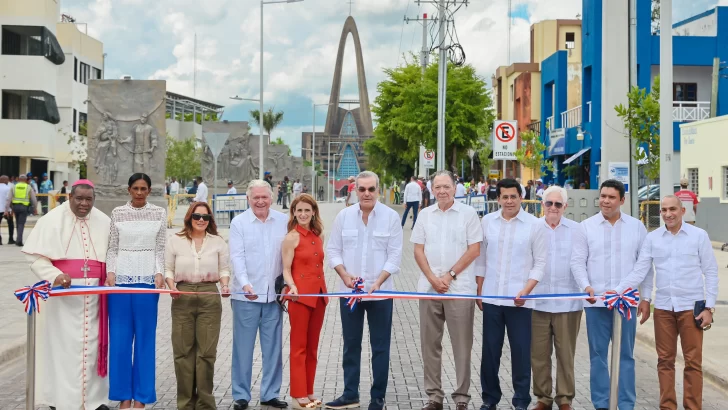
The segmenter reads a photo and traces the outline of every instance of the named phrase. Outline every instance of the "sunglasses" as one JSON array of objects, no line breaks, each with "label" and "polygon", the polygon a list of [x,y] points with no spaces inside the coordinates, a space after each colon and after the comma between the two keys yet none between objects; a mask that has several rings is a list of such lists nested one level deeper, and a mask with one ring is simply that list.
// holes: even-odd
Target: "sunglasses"
[{"label": "sunglasses", "polygon": [[201,219],[204,221],[210,221],[212,216],[213,215],[207,214],[193,213],[191,216],[193,220],[197,220],[196,221]]},{"label": "sunglasses", "polygon": [[559,202],[549,201],[545,201],[544,203],[546,207],[550,207],[554,206],[558,209],[560,209],[563,207],[563,203]]},{"label": "sunglasses", "polygon": [[377,188],[375,187],[371,187],[367,188],[363,187],[359,187],[358,190],[361,193],[365,193],[363,192],[370,191],[368,192],[373,193],[375,192]]}]

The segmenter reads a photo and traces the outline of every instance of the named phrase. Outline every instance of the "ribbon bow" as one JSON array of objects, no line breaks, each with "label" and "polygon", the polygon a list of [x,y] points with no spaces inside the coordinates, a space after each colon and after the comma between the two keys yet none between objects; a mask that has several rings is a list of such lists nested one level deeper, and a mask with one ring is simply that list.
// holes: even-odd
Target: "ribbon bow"
[{"label": "ribbon bow", "polygon": [[604,293],[605,304],[610,310],[617,308],[621,316],[629,321],[632,318],[631,307],[637,307],[640,297],[639,291],[637,289],[627,288],[624,293],[620,295],[614,291],[608,291]]},{"label": "ribbon bow", "polygon": [[31,286],[26,286],[15,291],[14,294],[18,300],[25,304],[25,311],[28,315],[32,315],[33,311],[40,313],[40,308],[38,299],[40,298],[45,301],[49,296],[51,288],[50,282],[46,280],[42,280]]},{"label": "ribbon bow", "polygon": [[[352,291],[353,295],[366,293],[364,291],[364,281],[361,277],[357,277],[354,282]],[[358,302],[362,298],[351,296],[347,300],[347,306],[349,306],[350,311],[354,311]]]}]

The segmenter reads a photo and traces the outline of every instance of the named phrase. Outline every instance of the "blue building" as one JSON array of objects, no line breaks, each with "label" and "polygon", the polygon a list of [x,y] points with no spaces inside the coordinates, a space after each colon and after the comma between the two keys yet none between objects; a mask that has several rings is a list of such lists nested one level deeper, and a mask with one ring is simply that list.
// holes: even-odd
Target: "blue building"
[{"label": "blue building", "polygon": [[[585,181],[593,188],[606,178],[607,163],[629,161],[629,143],[623,132],[623,124],[613,108],[620,103],[626,105],[629,88],[629,35],[627,2],[616,2],[605,0],[583,0],[582,45],[582,105],[576,109],[566,110],[567,68],[565,51],[558,51],[543,61],[541,68],[541,118],[550,120],[541,122],[541,138],[547,148],[546,157],[553,160],[556,171],[552,177],[556,183],[563,184],[568,177],[562,172],[566,166],[579,166],[576,181]],[[674,181],[680,179],[680,124],[708,118],[710,113],[712,66],[715,57],[728,62],[728,7],[717,7],[673,25],[673,87],[661,84],[661,93],[669,92],[673,95]],[[654,33],[651,24],[651,0],[637,0],[637,68],[638,86],[649,90],[655,77],[659,74],[659,33]],[[728,114],[728,79],[720,78],[717,108],[717,115]]]}]

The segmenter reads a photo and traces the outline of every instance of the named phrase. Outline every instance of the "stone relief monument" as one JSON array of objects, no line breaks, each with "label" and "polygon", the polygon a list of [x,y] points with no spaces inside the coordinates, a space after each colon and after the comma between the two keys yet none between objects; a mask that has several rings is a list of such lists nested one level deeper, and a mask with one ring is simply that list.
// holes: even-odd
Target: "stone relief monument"
[{"label": "stone relief monument", "polygon": [[[230,134],[218,158],[217,171],[218,193],[225,193],[227,181],[232,180],[238,191],[242,193],[246,189],[250,181],[259,177],[259,136],[250,135],[248,122],[223,122],[204,122],[203,127],[203,137],[206,132],[215,133],[226,133]],[[264,170],[272,173],[274,182],[281,181],[285,175],[294,180],[299,178],[302,183],[310,188],[311,184],[310,170],[305,172],[302,158],[288,155],[288,146],[284,145],[267,144],[264,148]],[[211,191],[213,190],[214,156],[203,138],[204,149],[202,163],[202,175]]]},{"label": "stone relief monument", "polygon": [[88,177],[96,183],[97,197],[96,206],[108,214],[114,207],[122,204],[128,200],[127,183],[128,179],[133,173],[142,172],[150,176],[153,183],[150,202],[166,207],[164,200],[165,161],[166,157],[165,146],[166,127],[165,122],[165,104],[166,82],[157,80],[95,80],[89,83],[89,98],[86,102],[88,115],[88,144],[87,149]]}]

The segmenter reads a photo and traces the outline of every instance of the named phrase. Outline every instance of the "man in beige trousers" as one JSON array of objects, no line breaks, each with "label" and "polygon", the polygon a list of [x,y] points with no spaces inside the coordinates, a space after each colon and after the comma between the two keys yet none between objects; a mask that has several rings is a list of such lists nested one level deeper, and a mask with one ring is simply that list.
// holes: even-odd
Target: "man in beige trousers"
[{"label": "man in beige trousers", "polygon": [[[418,283],[418,292],[427,293],[476,294],[476,286],[473,262],[480,254],[480,245],[483,239],[482,231],[476,211],[471,207],[454,200],[456,183],[455,177],[448,171],[438,171],[434,176],[432,186],[438,204],[423,209],[417,219],[410,240],[414,245],[415,259],[421,271]],[[467,410],[470,399],[471,357],[475,302],[471,300],[420,300],[419,305],[421,346],[424,371],[424,381],[428,402],[421,410],[442,410],[444,398],[441,381],[442,339],[446,321],[451,339],[456,372],[456,390],[451,394],[455,406],[449,406],[457,410]]]}]

